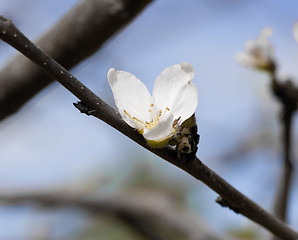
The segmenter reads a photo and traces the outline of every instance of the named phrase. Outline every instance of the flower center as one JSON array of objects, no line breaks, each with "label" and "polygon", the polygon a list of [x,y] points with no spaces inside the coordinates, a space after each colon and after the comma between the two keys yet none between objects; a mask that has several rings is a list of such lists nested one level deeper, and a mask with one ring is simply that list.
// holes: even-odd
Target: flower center
[{"label": "flower center", "polygon": [[[152,120],[150,121],[143,121],[135,117],[130,115],[125,109],[124,112],[124,113],[136,123],[140,128],[138,129],[139,133],[143,134],[145,129],[149,130],[155,127],[158,123],[164,116],[166,112],[170,110],[167,106],[164,111],[160,110],[159,109],[158,114],[154,114],[155,111],[152,109],[147,110],[151,113],[152,113]],[[152,107],[155,105],[151,104],[150,107]]]}]

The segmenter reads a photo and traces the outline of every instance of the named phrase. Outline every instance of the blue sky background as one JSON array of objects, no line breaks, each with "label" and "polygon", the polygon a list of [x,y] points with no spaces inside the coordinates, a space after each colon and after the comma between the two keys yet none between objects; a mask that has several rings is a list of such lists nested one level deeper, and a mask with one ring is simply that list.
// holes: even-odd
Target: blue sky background
[{"label": "blue sky background", "polygon": [[[298,44],[294,41],[292,33],[293,24],[298,18],[298,1],[260,0],[215,0],[209,1],[183,0],[164,0],[154,2],[129,25],[107,42],[99,52],[72,70],[76,76],[104,100],[115,107],[106,77],[107,72],[111,67],[133,73],[145,83],[151,91],[153,87],[154,80],[165,67],[185,61],[192,64],[196,73],[194,81],[199,91],[199,104],[196,112],[201,138],[198,155],[201,160],[245,194],[259,203],[266,209],[270,209],[277,179],[280,159],[279,128],[277,117],[278,105],[271,96],[268,88],[269,80],[265,74],[245,68],[235,62],[235,54],[243,49],[246,41],[255,38],[264,27],[272,27],[274,31],[271,41],[274,46],[279,66],[279,75],[284,78],[293,76],[297,84],[298,68]],[[187,181],[195,187],[189,198],[190,206],[218,232],[232,226],[246,226],[251,224],[242,217],[218,206],[214,201],[217,195],[185,173],[148,152],[100,121],[79,113],[71,104],[78,100],[58,84],[54,83],[29,102],[20,112],[0,123],[0,189],[42,189],[83,182],[90,173],[98,173],[111,176],[124,176],[127,172],[120,171],[126,164],[133,169],[135,159],[140,157],[171,177]],[[0,14],[13,19],[14,23],[28,36],[33,39],[40,35],[78,1],[72,0],[65,1],[25,0],[1,0],[0,5]],[[0,207],[0,239],[21,236],[39,215],[26,208]],[[298,205],[293,203],[298,200],[297,173],[294,181],[296,186],[291,196],[290,224],[297,229],[298,225]],[[4,63],[17,52],[0,41],[0,65]],[[297,116],[295,122],[295,137],[294,148],[297,156]],[[244,148],[241,156],[236,153]]]}]

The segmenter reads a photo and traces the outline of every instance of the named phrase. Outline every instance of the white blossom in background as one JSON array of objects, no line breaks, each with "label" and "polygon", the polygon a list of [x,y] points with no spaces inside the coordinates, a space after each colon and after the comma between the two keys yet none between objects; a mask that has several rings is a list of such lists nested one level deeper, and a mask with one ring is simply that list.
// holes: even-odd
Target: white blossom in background
[{"label": "white blossom in background", "polygon": [[264,28],[258,38],[254,40],[251,40],[246,43],[244,52],[241,52],[236,55],[236,61],[245,66],[256,68],[261,70],[272,71],[274,68],[274,52],[273,47],[269,41],[268,39],[272,34],[273,32],[271,28]]},{"label": "white blossom in background", "polygon": [[167,146],[169,141],[182,123],[193,115],[198,103],[198,93],[196,88],[192,81],[194,75],[194,71],[191,65],[185,62],[178,65],[174,65],[167,68],[156,78],[152,96],[145,85],[137,78],[133,75],[124,71],[118,71],[112,68],[108,72],[107,77],[114,96],[115,103],[121,116],[126,123],[140,132],[144,137],[151,147],[163,147]]},{"label": "white blossom in background", "polygon": [[297,21],[294,25],[293,30],[293,34],[296,41],[298,42],[298,23]]}]

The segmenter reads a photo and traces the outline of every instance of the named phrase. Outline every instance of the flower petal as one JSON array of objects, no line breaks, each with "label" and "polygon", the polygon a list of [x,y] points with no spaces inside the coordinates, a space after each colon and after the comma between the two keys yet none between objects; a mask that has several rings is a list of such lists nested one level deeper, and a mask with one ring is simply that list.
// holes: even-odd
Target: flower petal
[{"label": "flower petal", "polygon": [[268,70],[272,71],[273,68],[274,70],[274,51],[273,47],[269,41],[268,38],[272,35],[273,31],[269,28],[264,28],[261,33],[257,39],[248,41],[245,45],[245,51],[236,55],[236,60],[241,64],[245,66],[253,67],[258,69],[268,71]]},{"label": "flower petal", "polygon": [[238,52],[235,57],[237,62],[244,66],[249,67],[255,66],[254,65],[254,58],[246,52]]},{"label": "flower petal", "polygon": [[194,76],[194,71],[191,65],[187,63],[182,63],[179,65],[174,65],[167,68],[156,78],[153,91],[153,98],[157,105],[157,107],[163,111],[168,107],[173,115],[175,120],[180,117],[180,123],[192,116],[197,106],[198,100],[198,93],[195,85],[191,82]]},{"label": "flower petal", "polygon": [[172,135],[174,131],[173,126],[174,116],[171,114],[167,114],[166,117],[159,121],[157,125],[153,128],[145,130],[145,131],[143,134],[144,138],[150,142],[150,140],[152,140],[158,143],[159,142],[164,142],[164,140],[169,139]]},{"label": "flower petal", "polygon": [[[133,75],[127,72],[123,71],[116,71],[115,69],[111,68],[107,74],[108,80],[114,96],[115,103],[123,120],[132,127],[139,129],[141,124],[137,121],[138,120],[144,122],[152,120],[152,114],[153,113],[149,112],[150,106],[153,102],[152,98],[148,90],[144,84],[138,79]],[[136,118],[137,120],[132,120],[132,117]]]}]

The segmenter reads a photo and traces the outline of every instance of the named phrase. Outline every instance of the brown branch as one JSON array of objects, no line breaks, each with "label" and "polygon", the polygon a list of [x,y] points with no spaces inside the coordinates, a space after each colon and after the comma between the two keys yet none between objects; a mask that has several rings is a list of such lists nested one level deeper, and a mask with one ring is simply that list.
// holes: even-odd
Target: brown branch
[{"label": "brown branch", "polygon": [[[283,127],[283,133],[281,137],[281,142],[283,145],[283,156],[282,167],[280,175],[280,180],[278,185],[273,208],[273,212],[276,216],[286,223],[288,200],[291,188],[293,173],[293,166],[291,154],[291,150],[292,140],[291,136],[292,130],[292,120],[294,112],[297,110],[298,102],[298,88],[294,86],[293,82],[288,80],[284,83],[279,83],[276,78],[274,71],[272,74],[272,89],[274,94],[280,102],[282,106],[281,115],[281,123]],[[280,238],[273,237],[276,240]]]},{"label": "brown branch", "polygon": [[286,222],[286,216],[288,201],[289,194],[290,192],[293,173],[293,165],[290,157],[291,147],[291,139],[292,113],[290,112],[284,112],[283,121],[282,120],[283,130],[283,135],[282,139],[283,145],[283,162],[281,172],[280,180],[276,195],[274,206],[274,211],[273,209],[274,214],[282,220]]},{"label": "brown branch", "polygon": [[[67,208],[73,208],[84,211],[94,215],[104,214],[107,215],[112,215],[129,224],[147,239],[153,240],[170,239],[163,236],[168,233],[172,236],[182,236],[178,239],[201,240],[213,239],[216,240],[226,240],[232,238],[226,238],[222,236],[218,236],[209,229],[202,221],[187,210],[181,207],[180,203],[176,202],[171,198],[159,192],[151,191],[139,191],[135,190],[114,194],[101,196],[92,198],[73,193],[49,192],[37,193],[39,192],[0,192],[0,202],[3,204],[15,205],[16,204],[31,204],[46,208],[60,207]],[[165,231],[159,232],[157,229],[162,229]]]},{"label": "brown branch", "polygon": [[89,109],[89,113],[110,125],[142,146],[167,161],[189,173],[191,175],[204,183],[220,195],[226,204],[232,209],[259,224],[277,236],[284,239],[298,239],[298,233],[294,231],[287,225],[280,220],[273,216],[251,200],[234,188],[222,178],[206,166],[197,158],[192,159],[188,161],[178,161],[176,152],[171,148],[158,149],[149,147],[143,137],[136,131],[130,127],[123,121],[118,113],[68,72],[60,65],[38,48],[30,41],[14,26],[10,20],[0,17],[0,38],[18,50],[46,71],[51,76],[59,82],[83,102]]},{"label": "brown branch", "polygon": [[[82,0],[72,9],[49,30],[35,42],[39,47],[67,69],[71,68],[91,55],[107,40],[120,29],[126,25],[153,0],[111,0],[107,1],[97,0]],[[0,71],[0,121],[15,112],[31,98],[54,80],[49,76],[40,68],[20,54],[15,57],[4,67]]]}]

